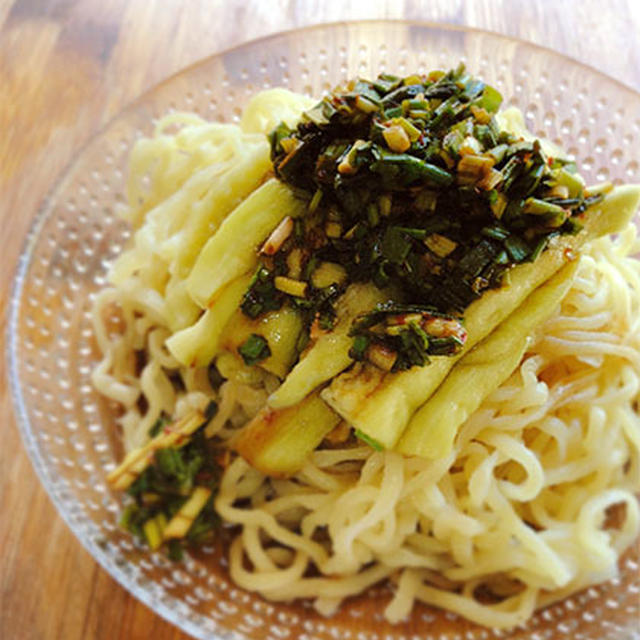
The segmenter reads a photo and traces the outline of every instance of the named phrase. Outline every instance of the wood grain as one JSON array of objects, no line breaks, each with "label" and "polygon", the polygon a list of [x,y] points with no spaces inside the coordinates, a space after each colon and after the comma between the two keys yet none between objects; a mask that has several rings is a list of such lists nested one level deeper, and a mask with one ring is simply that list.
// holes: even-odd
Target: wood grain
[{"label": "wood grain", "polygon": [[[520,37],[557,50],[595,67],[640,90],[640,5],[634,0],[588,0],[557,2],[549,0],[419,1],[410,0],[351,2],[328,0],[289,1],[133,0],[0,0],[0,247],[3,267],[0,273],[0,309],[5,315],[13,270],[29,223],[56,176],[94,132],[140,93],[164,77],[201,58],[241,42],[270,33],[320,22],[377,18],[404,18],[464,24]],[[108,640],[148,638],[159,640],[187,638],[130,596],[96,565],[64,525],[41,487],[22,448],[14,421],[3,359],[0,363],[0,410],[2,417],[0,463],[0,638],[8,640],[91,639]],[[0,334],[3,354],[5,336]]]}]

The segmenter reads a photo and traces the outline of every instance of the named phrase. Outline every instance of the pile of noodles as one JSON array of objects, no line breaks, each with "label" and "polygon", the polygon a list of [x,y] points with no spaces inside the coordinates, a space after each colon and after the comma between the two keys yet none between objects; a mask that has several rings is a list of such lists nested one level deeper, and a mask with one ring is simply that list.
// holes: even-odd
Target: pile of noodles
[{"label": "pile of noodles", "polygon": [[[240,586],[275,601],[311,598],[319,611],[330,615],[344,599],[388,578],[393,591],[384,615],[393,623],[409,616],[416,600],[440,607],[487,626],[503,628],[520,624],[541,606],[616,575],[618,558],[639,534],[640,516],[636,495],[640,490],[640,420],[636,411],[640,388],[640,262],[632,256],[640,249],[633,225],[617,237],[594,241],[581,257],[578,275],[556,314],[540,327],[517,371],[462,425],[450,456],[436,461],[377,451],[352,440],[318,449],[300,472],[290,479],[270,479],[235,456],[225,470],[215,505],[224,522],[238,526],[229,551],[230,577]],[[288,109],[294,112],[307,104],[291,105],[286,94],[265,96],[238,126],[208,124],[194,116],[173,116],[158,125],[155,135],[134,149],[128,218],[136,228],[131,246],[111,269],[112,286],[96,295],[94,306],[95,335],[104,358],[92,376],[97,389],[123,406],[120,421],[127,450],[141,445],[161,412],[178,417],[215,399],[220,407],[206,433],[224,443],[263,406],[278,383],[274,376],[247,371],[220,372],[230,378],[214,389],[204,368],[183,368],[166,349],[164,342],[196,312],[186,305],[183,283],[188,265],[189,217],[207,197],[207,182],[224,175],[252,143],[261,150],[258,132],[266,129]]]}]

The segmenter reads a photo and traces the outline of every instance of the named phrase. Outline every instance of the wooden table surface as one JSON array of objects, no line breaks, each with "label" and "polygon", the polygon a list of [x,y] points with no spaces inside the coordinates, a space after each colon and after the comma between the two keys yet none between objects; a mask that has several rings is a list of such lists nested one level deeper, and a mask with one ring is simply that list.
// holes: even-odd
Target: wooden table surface
[{"label": "wooden table surface", "polygon": [[[86,139],[139,94],[168,75],[197,60],[241,42],[270,33],[320,22],[373,18],[405,18],[446,22],[483,28],[533,41],[580,59],[640,91],[640,4],[635,0],[485,0],[393,1],[289,0],[0,0],[0,297],[0,317],[4,318],[15,264],[26,230],[47,189]],[[175,639],[187,637],[134,599],[93,561],[62,522],[34,474],[16,430],[3,360],[0,365],[0,637],[4,640]],[[4,340],[4,321],[0,347]]]}]

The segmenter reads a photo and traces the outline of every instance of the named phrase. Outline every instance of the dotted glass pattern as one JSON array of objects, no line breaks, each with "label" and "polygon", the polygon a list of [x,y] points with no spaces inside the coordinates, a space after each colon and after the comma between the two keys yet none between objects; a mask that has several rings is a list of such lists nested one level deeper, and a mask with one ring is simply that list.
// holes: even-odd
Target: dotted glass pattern
[{"label": "dotted glass pattern", "polygon": [[580,161],[587,182],[609,179],[615,182],[640,182],[640,96],[617,82],[554,52],[485,32],[405,22],[368,22],[323,26],[277,35],[216,55],[168,79],[125,110],[79,154],[43,206],[26,241],[18,268],[10,311],[8,350],[13,397],[23,440],[39,476],[63,518],[99,563],[127,589],[165,618],[197,638],[282,640],[288,638],[304,640],[481,640],[493,638],[598,640],[640,638],[640,553],[637,546],[622,560],[620,578],[589,589],[538,613],[527,625],[508,632],[491,631],[422,605],[407,623],[392,627],[380,615],[389,594],[384,586],[351,601],[338,616],[324,619],[305,604],[275,605],[235,587],[226,575],[224,555],[218,547],[207,548],[178,565],[140,548],[116,526],[122,499],[107,488],[105,478],[121,455],[110,405],[94,393],[89,376],[97,356],[88,314],[93,296],[105,283],[106,269],[130,235],[114,213],[123,200],[128,151],[135,139],[150,132],[155,118],[174,110],[190,110],[215,121],[236,121],[247,98],[262,89],[279,85],[314,96],[353,76],[372,76],[383,70],[400,74],[455,66],[461,61],[504,94],[507,104],[522,108],[529,128],[563,146]]}]

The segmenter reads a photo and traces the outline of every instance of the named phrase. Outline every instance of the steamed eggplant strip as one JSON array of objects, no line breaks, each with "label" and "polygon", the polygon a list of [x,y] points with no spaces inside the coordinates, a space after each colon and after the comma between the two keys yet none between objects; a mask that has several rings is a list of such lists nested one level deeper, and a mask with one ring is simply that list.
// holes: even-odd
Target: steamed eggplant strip
[{"label": "steamed eggplant strip", "polygon": [[292,406],[300,402],[317,387],[337,375],[353,363],[348,351],[353,343],[349,333],[354,318],[384,299],[383,293],[372,284],[353,284],[349,288],[338,302],[338,319],[334,328],[331,332],[321,334],[286,377],[283,383],[269,398],[269,407],[282,408]]},{"label": "steamed eggplant strip", "polygon": [[192,299],[203,308],[207,308],[220,289],[244,273],[254,268],[259,260],[256,250],[273,229],[287,216],[296,217],[302,214],[304,207],[304,202],[296,197],[290,189],[276,180],[272,179],[253,192],[226,217],[219,228],[203,247],[187,280],[187,288]]},{"label": "steamed eggplant strip", "polygon": [[329,408],[315,392],[295,406],[276,410],[267,406],[247,425],[243,429],[235,442],[235,449],[254,467],[266,474],[274,476],[288,476],[302,468],[309,454],[319,445],[322,440],[340,421],[340,417]]},{"label": "steamed eggplant strip", "polygon": [[173,334],[166,342],[166,346],[175,358],[182,364],[186,366],[207,366],[217,353],[221,342],[221,337],[226,326],[234,316],[251,279],[251,274],[245,274],[224,286],[219,292],[215,300],[210,303],[210,308],[206,309],[194,324]]}]

